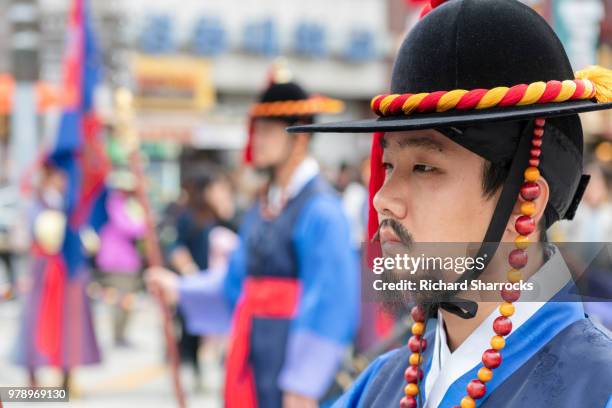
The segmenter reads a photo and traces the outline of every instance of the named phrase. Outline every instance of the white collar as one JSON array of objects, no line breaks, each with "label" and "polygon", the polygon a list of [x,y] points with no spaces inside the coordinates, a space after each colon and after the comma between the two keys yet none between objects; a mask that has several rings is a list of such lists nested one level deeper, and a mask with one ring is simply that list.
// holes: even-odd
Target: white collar
[{"label": "white collar", "polygon": [[306,157],[297,167],[294,171],[286,187],[282,189],[276,185],[272,184],[268,191],[268,205],[273,208],[281,209],[287,201],[298,195],[300,191],[304,188],[306,184],[319,174],[319,166],[316,160],[311,157]]},{"label": "white collar", "polygon": [[[425,382],[426,408],[438,407],[450,386],[460,377],[480,363],[482,352],[490,347],[489,340],[493,334],[492,329],[493,322],[499,315],[496,309],[479,325],[457,349],[451,353],[448,347],[441,313],[439,311],[431,366]],[[512,319],[514,332],[529,319],[571,280],[571,274],[560,252],[555,247],[551,246],[553,252],[547,262],[527,282],[534,282],[534,290],[521,294],[521,301],[514,303],[516,309]]]}]

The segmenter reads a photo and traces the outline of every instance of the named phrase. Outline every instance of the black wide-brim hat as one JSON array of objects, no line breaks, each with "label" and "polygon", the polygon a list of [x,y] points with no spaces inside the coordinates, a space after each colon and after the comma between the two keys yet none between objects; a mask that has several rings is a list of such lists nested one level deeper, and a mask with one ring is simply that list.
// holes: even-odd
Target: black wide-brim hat
[{"label": "black wide-brim hat", "polygon": [[[556,104],[544,95],[533,103],[521,105],[520,100],[512,103],[511,96],[500,104],[488,108],[476,107],[466,99],[482,98],[483,91],[503,87],[511,88],[506,93],[524,94],[528,84],[537,95],[543,82],[547,85],[546,92],[555,91],[560,82],[577,80],[561,43],[551,28],[542,17],[529,7],[515,0],[450,0],[433,9],[412,29],[399,50],[393,69],[389,94],[377,97],[381,99],[388,95],[399,97],[407,95],[420,98],[422,93],[429,93],[430,102],[423,113],[418,113],[418,105],[407,115],[401,108],[401,100],[397,100],[396,107],[384,113],[379,109],[373,109],[381,117],[371,119],[317,124],[309,126],[293,127],[288,131],[335,132],[385,132],[434,128],[567,115],[612,108],[612,100],[602,103],[597,103],[595,92],[572,97]],[[447,111],[437,112],[435,100],[442,94],[458,90],[472,91],[464,99],[463,109],[459,100],[458,108],[442,107]],[[582,78],[589,77],[589,71],[583,71]],[[374,97],[372,105],[378,101]]]},{"label": "black wide-brim hat", "polygon": [[608,109],[612,109],[612,103],[598,103],[588,100],[553,104],[506,108],[494,108],[476,111],[456,111],[426,114],[414,114],[410,116],[395,116],[358,120],[324,123],[301,126],[293,126],[288,128],[288,132],[354,133],[385,132],[403,131],[449,127],[454,126],[462,126],[509,121],[517,121],[542,117],[551,117],[566,116],[581,113]]},{"label": "black wide-brim hat", "polygon": [[[378,118],[361,120],[290,127],[289,132],[390,132],[434,128],[454,141],[495,164],[508,162],[521,153],[518,149],[520,134],[529,132],[535,118],[553,118],[546,121],[546,135],[542,148],[543,161],[540,169],[549,184],[551,192],[546,214],[546,227],[561,218],[572,219],[587,181],[582,175],[583,133],[577,113],[612,108],[612,72],[600,67],[593,67],[574,73],[561,42],[543,18],[529,7],[515,0],[430,0],[433,9],[410,31],[400,48],[392,72],[390,93],[373,97],[371,105]],[[486,239],[497,241],[508,217],[495,216],[496,232],[487,233]],[[513,188],[507,188],[508,201],[514,202],[523,175],[516,174]],[[371,186],[372,195],[380,188],[381,180],[377,179],[377,157],[372,156],[374,182]],[[376,214],[371,210],[370,231],[377,225]]]},{"label": "black wide-brim hat", "polygon": [[[385,132],[436,129],[450,139],[494,164],[507,169],[507,174],[478,255],[491,260],[506,229],[519,195],[525,198],[541,188],[535,182],[542,174],[549,187],[549,197],[543,217],[546,229],[558,219],[572,219],[588,182],[588,176],[582,174],[583,134],[578,113],[612,108],[612,71],[599,67],[591,67],[574,73],[561,43],[551,28],[542,17],[529,7],[515,0],[430,0],[429,11],[409,33],[400,48],[393,69],[389,94],[373,97],[370,107],[380,118],[363,120],[289,127],[289,132],[376,132],[373,139],[371,160],[369,233],[371,238],[379,225],[377,212],[371,200],[384,183],[381,140]],[[518,217],[515,226],[520,238],[527,240],[535,228],[535,221],[528,215]],[[467,281],[477,277],[481,271],[469,270],[459,279]],[[525,229],[521,222],[529,222],[529,232]]]}]

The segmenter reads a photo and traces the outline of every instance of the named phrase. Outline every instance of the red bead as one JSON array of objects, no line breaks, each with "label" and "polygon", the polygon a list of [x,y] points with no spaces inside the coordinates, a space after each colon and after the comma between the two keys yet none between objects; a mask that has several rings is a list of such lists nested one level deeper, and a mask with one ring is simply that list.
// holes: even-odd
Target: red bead
[{"label": "red bead", "polygon": [[505,288],[501,290],[501,295],[503,300],[507,302],[514,302],[518,300],[520,298],[521,292],[520,290],[516,290],[508,289]]},{"label": "red bead", "polygon": [[534,158],[539,158],[539,157],[541,154],[541,148],[537,147],[530,150],[530,155]]},{"label": "red bead", "polygon": [[537,147],[535,148],[540,148],[542,146],[542,142],[543,143],[541,138],[536,138],[532,139],[532,146]]},{"label": "red bead", "polygon": [[520,194],[522,198],[528,201],[532,201],[539,197],[540,193],[540,187],[537,183],[533,182],[524,182],[520,189]]},{"label": "red bead", "polygon": [[518,233],[525,236],[530,235],[535,229],[535,223],[534,219],[529,216],[525,215],[520,215],[517,219],[515,223],[515,228]]},{"label": "red bead", "polygon": [[415,398],[414,397],[406,396],[402,398],[402,400],[400,402],[400,408],[417,408],[417,402]]},{"label": "red bead", "polygon": [[[409,340],[408,345],[408,346],[413,353],[418,353],[425,350],[427,346],[427,343],[425,339],[419,336],[412,335]],[[420,349],[418,348],[421,347]]]},{"label": "red bead", "polygon": [[508,257],[508,261],[511,267],[515,269],[520,269],[526,265],[528,261],[528,256],[526,251],[522,249],[515,249],[511,251]]},{"label": "red bead", "polygon": [[540,161],[541,160],[532,158],[530,159],[529,160],[529,165],[534,167],[538,167],[540,163]]},{"label": "red bead", "polygon": [[535,120],[535,124],[537,127],[541,127],[545,126],[545,123],[546,119],[544,118],[538,118],[536,119]]},{"label": "red bead", "polygon": [[417,381],[421,381],[423,378],[423,371],[415,366],[409,366],[405,371],[405,378],[407,383],[416,383]]},{"label": "red bead", "polygon": [[468,383],[467,388],[468,395],[474,399],[479,399],[483,397],[485,395],[486,391],[486,386],[484,383],[479,380],[473,380],[469,382],[471,383]]},{"label": "red bead", "polygon": [[544,132],[544,128],[540,127],[535,127],[534,130],[533,134],[535,137],[540,138],[543,136]]},{"label": "red bead", "polygon": [[498,316],[494,321],[493,325],[493,329],[496,334],[500,336],[505,336],[509,334],[512,330],[512,323],[510,319],[504,316]]},{"label": "red bead", "polygon": [[501,363],[502,359],[501,354],[496,350],[492,349],[488,349],[483,353],[482,360],[484,366],[490,369],[494,369],[498,367]]},{"label": "red bead", "polygon": [[422,306],[420,305],[415,305],[411,310],[411,315],[414,321],[417,322],[425,322],[425,312]]}]

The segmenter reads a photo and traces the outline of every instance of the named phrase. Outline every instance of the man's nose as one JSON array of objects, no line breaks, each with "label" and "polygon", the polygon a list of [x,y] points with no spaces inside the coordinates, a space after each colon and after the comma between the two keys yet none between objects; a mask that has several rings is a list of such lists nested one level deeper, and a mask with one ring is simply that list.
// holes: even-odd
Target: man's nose
[{"label": "man's nose", "polygon": [[374,207],[380,216],[394,218],[399,220],[404,219],[407,215],[407,183],[403,183],[403,186],[398,185],[397,181],[392,177],[387,180],[375,195],[373,199],[373,203]]}]

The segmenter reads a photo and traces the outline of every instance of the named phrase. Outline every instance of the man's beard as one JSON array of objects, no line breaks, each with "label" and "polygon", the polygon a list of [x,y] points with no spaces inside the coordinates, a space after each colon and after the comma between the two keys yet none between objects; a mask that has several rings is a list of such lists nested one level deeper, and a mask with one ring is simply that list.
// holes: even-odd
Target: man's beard
[{"label": "man's beard", "polygon": [[[416,303],[419,304],[436,304],[448,298],[451,292],[443,291],[419,290],[419,282],[422,280],[428,280],[433,281],[444,280],[444,271],[432,268],[426,269],[421,269],[412,273],[406,270],[388,269],[386,268],[380,276],[383,282],[388,283],[399,283],[405,280],[416,282],[416,290],[412,291],[386,290],[382,291],[381,298],[383,308],[388,312],[395,315],[400,314]],[[415,243],[410,233],[401,223],[394,219],[388,218],[379,223],[379,227],[372,240],[379,241],[381,228],[386,227],[390,228],[400,240],[399,249],[391,253],[383,251],[383,257],[388,258],[392,258],[398,255],[402,256],[406,255],[411,256],[411,252],[416,252]]]},{"label": "man's beard", "polygon": [[272,165],[267,165],[263,166],[253,166],[253,168],[257,174],[266,177],[266,178],[271,180],[275,170],[276,166]]}]

